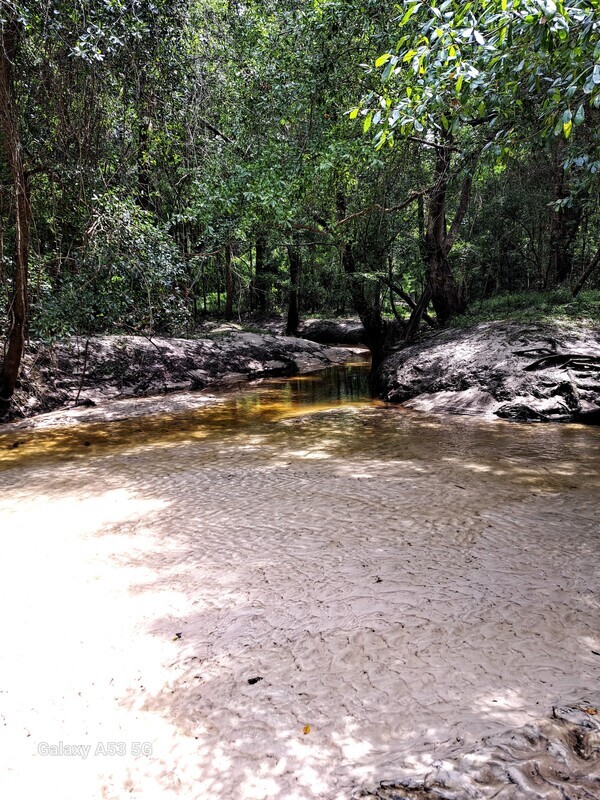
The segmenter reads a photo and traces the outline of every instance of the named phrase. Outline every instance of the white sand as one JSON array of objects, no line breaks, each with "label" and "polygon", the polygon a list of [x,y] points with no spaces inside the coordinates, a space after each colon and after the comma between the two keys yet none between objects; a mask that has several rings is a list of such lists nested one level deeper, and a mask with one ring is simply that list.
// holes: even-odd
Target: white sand
[{"label": "white sand", "polygon": [[[101,449],[95,445],[73,460],[49,461],[18,459],[0,474],[1,595],[0,722],[0,798],[25,798],[214,798],[218,800],[348,798],[358,788],[403,775],[422,776],[434,761],[474,747],[481,738],[547,715],[553,704],[574,701],[599,689],[600,661],[600,538],[598,522],[598,431],[576,427],[524,426],[459,419],[428,421],[410,412],[365,408],[251,426],[223,436]],[[67,755],[71,745],[91,748]]]}]

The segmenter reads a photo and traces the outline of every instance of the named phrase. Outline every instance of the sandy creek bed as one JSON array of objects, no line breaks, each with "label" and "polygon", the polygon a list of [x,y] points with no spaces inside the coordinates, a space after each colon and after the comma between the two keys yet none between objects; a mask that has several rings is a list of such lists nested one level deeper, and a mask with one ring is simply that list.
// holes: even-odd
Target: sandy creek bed
[{"label": "sandy creek bed", "polygon": [[[1,796],[8,798],[214,798],[219,800],[341,798],[386,779],[425,774],[435,760],[474,748],[481,739],[547,715],[553,705],[598,694],[600,671],[600,535],[598,531],[599,430],[566,425],[544,426],[425,416],[360,400],[359,378],[350,374],[330,380],[327,391],[347,402],[324,398],[314,377],[269,384],[222,397],[220,404],[180,410],[160,417],[0,434],[1,621],[0,698]],[[66,755],[74,744],[91,748]]]}]

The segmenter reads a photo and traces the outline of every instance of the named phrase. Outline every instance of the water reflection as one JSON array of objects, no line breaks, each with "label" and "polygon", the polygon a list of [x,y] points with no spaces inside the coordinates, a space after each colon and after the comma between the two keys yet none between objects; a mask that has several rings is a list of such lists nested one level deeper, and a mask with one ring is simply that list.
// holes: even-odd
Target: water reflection
[{"label": "water reflection", "polygon": [[[350,405],[382,406],[380,402],[371,398],[368,377],[370,364],[366,359],[307,375],[261,381],[251,386],[237,387],[221,394],[216,403],[207,405],[204,395],[189,395],[189,408],[164,413],[39,430],[10,431],[0,435],[0,470],[16,463],[50,457],[69,458],[84,458],[104,447],[123,447],[148,443],[158,444],[189,439],[194,440],[221,436],[267,424],[290,417]],[[135,409],[135,400],[128,407]]]}]

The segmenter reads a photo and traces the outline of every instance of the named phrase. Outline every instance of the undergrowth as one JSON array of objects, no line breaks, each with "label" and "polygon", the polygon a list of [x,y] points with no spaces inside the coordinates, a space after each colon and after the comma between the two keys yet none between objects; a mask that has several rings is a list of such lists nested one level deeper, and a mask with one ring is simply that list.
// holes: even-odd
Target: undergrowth
[{"label": "undergrowth", "polygon": [[462,327],[479,322],[492,321],[513,321],[522,322],[549,321],[557,319],[574,320],[587,320],[600,323],[600,290],[583,291],[575,299],[567,288],[544,292],[529,292],[501,295],[481,301],[472,302],[468,312],[452,320],[451,327]]}]

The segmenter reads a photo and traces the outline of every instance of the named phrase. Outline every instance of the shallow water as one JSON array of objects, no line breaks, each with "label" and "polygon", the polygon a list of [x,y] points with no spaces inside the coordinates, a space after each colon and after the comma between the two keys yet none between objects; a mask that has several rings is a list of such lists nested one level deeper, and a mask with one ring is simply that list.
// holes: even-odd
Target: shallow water
[{"label": "shallow water", "polygon": [[[167,411],[138,415],[135,408],[146,401],[116,401],[109,405],[109,409],[121,408],[124,419],[85,422],[86,412],[78,411],[84,421],[77,425],[77,417],[71,417],[66,425],[62,416],[49,414],[35,421],[33,430],[22,425],[0,425],[0,469],[20,463],[52,458],[64,459],[86,457],[107,449],[124,448],[142,443],[161,444],[195,438],[217,437],[278,420],[300,413],[309,413],[350,404],[382,405],[371,399],[368,377],[369,362],[363,359],[311,374],[290,378],[259,381],[249,387],[241,384],[216,396],[189,393],[167,397],[161,405]],[[92,414],[92,418],[103,414],[101,410]],[[52,424],[55,415],[61,424]]]},{"label": "shallow water", "polygon": [[[1,641],[10,643],[0,663],[0,746],[11,755],[6,774],[12,797],[32,797],[58,784],[62,800],[72,797],[342,798],[359,787],[404,774],[422,775],[434,761],[474,745],[482,738],[546,715],[552,706],[598,692],[600,639],[599,430],[569,425],[541,426],[422,415],[369,400],[364,365],[319,375],[266,383],[221,395],[211,406],[192,394],[183,404],[166,397],[179,411],[115,422],[8,432],[0,434],[0,533],[3,543],[0,583],[5,613],[0,622]],[[39,755],[40,741],[91,744],[86,759]],[[125,741],[125,755],[110,759],[94,752],[101,741]],[[152,755],[134,756],[131,742],[150,742]]]}]

